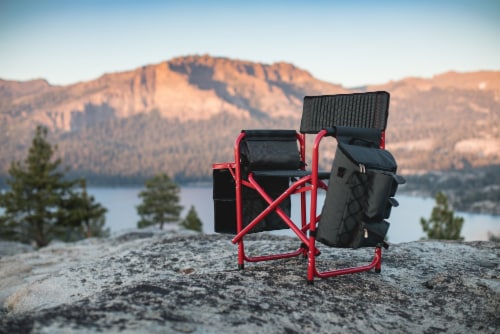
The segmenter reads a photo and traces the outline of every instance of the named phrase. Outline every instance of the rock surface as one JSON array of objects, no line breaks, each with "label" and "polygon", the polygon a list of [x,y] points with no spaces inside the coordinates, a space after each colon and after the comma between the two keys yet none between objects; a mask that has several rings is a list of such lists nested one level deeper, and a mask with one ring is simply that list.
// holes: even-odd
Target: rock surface
[{"label": "rock surface", "polygon": [[[500,330],[500,244],[491,242],[450,242],[424,241],[392,245],[384,254],[382,273],[367,272],[315,281],[314,285],[306,284],[306,260],[299,258],[249,264],[241,271],[237,270],[236,257],[237,248],[226,235],[202,235],[180,232],[158,233],[134,231],[103,240],[88,240],[70,245],[56,244],[38,251],[0,257],[0,333],[70,333],[109,332],[224,333],[353,333],[365,332],[388,333],[494,333]],[[321,270],[366,263],[371,260],[372,249],[348,250],[322,247],[318,261]],[[245,239],[249,252],[260,250],[271,252],[292,250],[298,245],[295,238],[261,234]]]}]

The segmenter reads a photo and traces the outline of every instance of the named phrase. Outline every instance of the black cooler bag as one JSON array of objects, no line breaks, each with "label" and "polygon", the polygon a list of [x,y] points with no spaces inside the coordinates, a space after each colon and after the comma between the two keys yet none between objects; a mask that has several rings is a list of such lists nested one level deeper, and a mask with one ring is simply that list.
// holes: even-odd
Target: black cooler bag
[{"label": "black cooler bag", "polygon": [[397,166],[395,159],[389,151],[380,149],[369,145],[354,145],[340,142],[337,147],[329,182],[329,186],[317,231],[317,240],[329,246],[338,247],[349,247],[353,248],[374,246],[384,244],[384,240],[390,224],[385,220],[389,217],[392,207],[398,205],[394,198],[398,185],[404,183],[404,179],[396,174]]},{"label": "black cooler bag", "polygon": [[[298,151],[296,134],[295,130],[244,130],[245,136],[240,145],[241,154],[242,178],[246,179],[249,172],[275,171],[280,170],[291,171],[299,169],[301,165],[300,156]],[[215,232],[237,234],[236,220],[235,183],[229,170],[214,170],[213,178],[214,186]],[[243,229],[269,205],[256,191],[247,187],[242,187],[242,216]],[[280,196],[289,186],[290,177],[286,175],[282,176],[276,175],[272,176],[266,175],[256,175],[255,179],[268,195],[274,199]],[[289,228],[276,212],[271,212],[248,233],[285,229]],[[291,210],[291,201],[288,196],[279,206],[286,215],[290,216]]]},{"label": "black cooler bag", "polygon": [[[216,233],[237,234],[236,219],[236,208],[235,185],[234,179],[228,169],[213,169],[213,189],[214,211],[214,229]],[[268,205],[255,190],[243,187],[242,192],[242,205],[243,227],[247,226],[259,213],[265,209]],[[288,178],[282,178],[274,179],[262,177],[257,177],[259,183],[271,197],[276,198],[288,187]],[[275,230],[289,228],[276,213],[272,212],[253,228],[250,233]],[[291,203],[289,197],[280,204],[280,208],[288,215],[290,215],[291,207]]]}]

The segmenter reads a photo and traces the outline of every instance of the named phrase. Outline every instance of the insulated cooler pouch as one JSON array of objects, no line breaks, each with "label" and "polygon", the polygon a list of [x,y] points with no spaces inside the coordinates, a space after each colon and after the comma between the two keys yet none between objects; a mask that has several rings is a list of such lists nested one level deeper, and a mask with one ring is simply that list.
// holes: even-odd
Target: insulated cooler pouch
[{"label": "insulated cooler pouch", "polygon": [[317,240],[327,245],[335,247],[349,247],[353,248],[373,246],[383,243],[390,224],[385,219],[389,217],[392,206],[397,205],[397,201],[392,197],[396,192],[398,184],[403,183],[403,179],[395,174],[397,169],[396,161],[390,152],[374,147],[348,144],[339,142],[335,156],[330,176],[329,185],[317,232]]},{"label": "insulated cooler pouch", "polygon": [[[229,169],[213,169],[213,189],[214,211],[214,229],[216,233],[237,234],[236,217],[235,183]],[[242,191],[243,203],[243,228],[251,222],[268,204],[253,190],[245,187]],[[262,177],[256,177],[268,194],[273,197],[278,197],[288,186],[288,178],[284,178],[274,179]],[[249,233],[254,233],[262,231],[268,231],[289,228],[276,213],[272,212],[253,228]],[[291,207],[291,202],[289,197],[280,204],[280,207],[286,214],[290,215]]]},{"label": "insulated cooler pouch", "polygon": [[219,233],[236,234],[237,231],[236,226],[236,210],[235,185],[234,180],[228,168],[213,168],[213,190],[214,212],[214,232]]}]

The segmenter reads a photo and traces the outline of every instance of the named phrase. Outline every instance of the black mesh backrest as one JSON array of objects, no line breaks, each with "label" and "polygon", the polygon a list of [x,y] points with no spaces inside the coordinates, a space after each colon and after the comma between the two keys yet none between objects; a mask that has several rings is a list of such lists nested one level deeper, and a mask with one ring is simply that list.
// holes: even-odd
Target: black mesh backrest
[{"label": "black mesh backrest", "polygon": [[305,133],[317,133],[324,128],[328,127],[341,126],[368,128],[373,128],[381,130],[385,130],[387,122],[389,102],[390,96],[388,92],[381,91],[375,92],[316,96],[308,96],[304,97],[303,112],[301,122],[300,132]]}]

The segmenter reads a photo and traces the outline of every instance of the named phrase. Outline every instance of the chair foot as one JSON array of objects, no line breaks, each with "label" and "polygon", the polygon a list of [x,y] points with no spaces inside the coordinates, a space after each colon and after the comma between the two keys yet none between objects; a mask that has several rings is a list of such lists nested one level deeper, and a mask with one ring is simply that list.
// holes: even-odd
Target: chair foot
[{"label": "chair foot", "polygon": [[238,264],[238,268],[239,270],[243,270],[244,268],[244,264]]},{"label": "chair foot", "polygon": [[307,284],[310,285],[314,285],[314,280],[307,280]]},{"label": "chair foot", "polygon": [[375,273],[381,273],[381,269],[375,269]]}]

